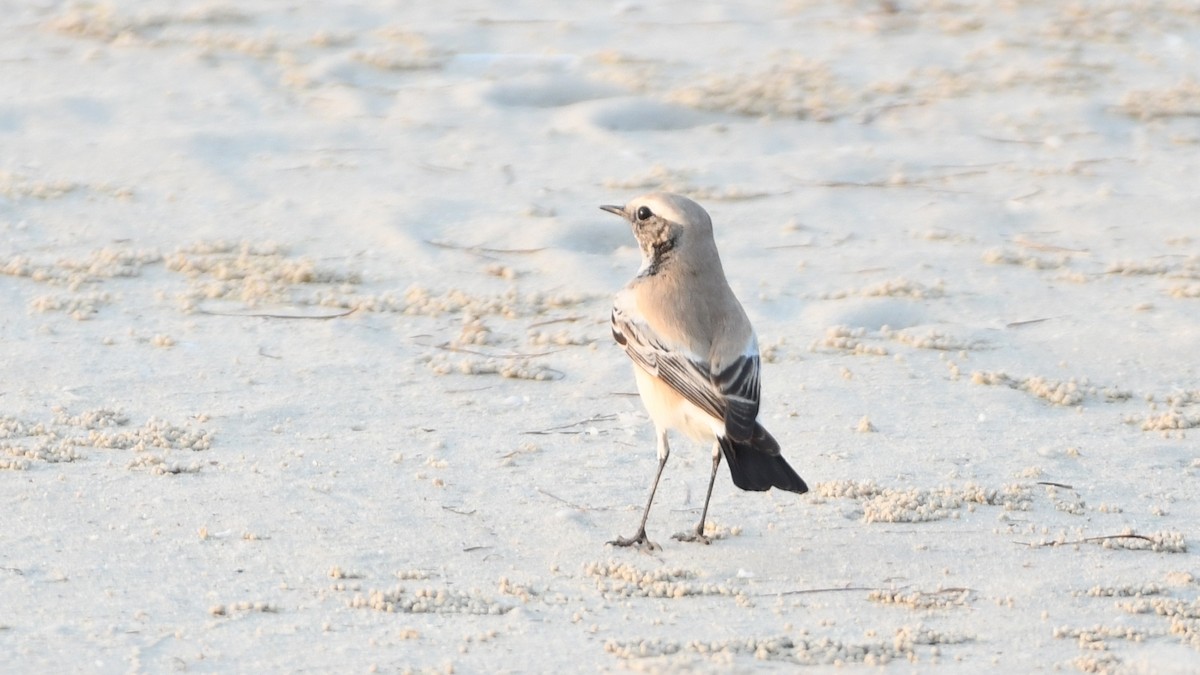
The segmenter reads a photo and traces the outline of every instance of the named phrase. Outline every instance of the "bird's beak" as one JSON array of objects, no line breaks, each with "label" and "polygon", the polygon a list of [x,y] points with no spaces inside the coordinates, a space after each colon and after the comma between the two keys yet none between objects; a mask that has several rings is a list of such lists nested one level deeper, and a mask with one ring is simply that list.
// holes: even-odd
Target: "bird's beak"
[{"label": "bird's beak", "polygon": [[618,215],[627,220],[629,219],[628,215],[622,206],[608,205],[601,205],[599,208],[605,211]]}]

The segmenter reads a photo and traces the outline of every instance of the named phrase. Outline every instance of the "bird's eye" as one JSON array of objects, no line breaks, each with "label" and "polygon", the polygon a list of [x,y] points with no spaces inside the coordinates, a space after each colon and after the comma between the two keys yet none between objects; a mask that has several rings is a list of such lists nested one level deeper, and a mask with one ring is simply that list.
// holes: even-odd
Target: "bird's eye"
[{"label": "bird's eye", "polygon": [[646,206],[640,206],[636,212],[636,216],[638,220],[646,220],[652,217],[653,215],[652,211]]}]

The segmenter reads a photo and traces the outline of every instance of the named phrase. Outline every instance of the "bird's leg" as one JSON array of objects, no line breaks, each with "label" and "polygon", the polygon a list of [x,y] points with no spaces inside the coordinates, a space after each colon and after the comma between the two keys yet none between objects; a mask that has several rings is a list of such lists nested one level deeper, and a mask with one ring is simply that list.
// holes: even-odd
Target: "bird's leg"
[{"label": "bird's leg", "polygon": [[611,545],[623,547],[637,546],[652,550],[660,548],[659,546],[648,539],[645,529],[649,513],[661,476],[669,455],[669,447],[667,439],[666,430],[658,430],[658,453],[659,465],[637,533],[632,537],[620,537],[607,543]]},{"label": "bird's leg", "polygon": [[721,453],[719,443],[714,445],[713,455],[712,470],[700,521],[692,533],[681,533],[674,535],[674,538],[681,541],[698,542],[709,544],[711,540],[704,533],[705,526],[708,508],[718,469],[721,459]]}]

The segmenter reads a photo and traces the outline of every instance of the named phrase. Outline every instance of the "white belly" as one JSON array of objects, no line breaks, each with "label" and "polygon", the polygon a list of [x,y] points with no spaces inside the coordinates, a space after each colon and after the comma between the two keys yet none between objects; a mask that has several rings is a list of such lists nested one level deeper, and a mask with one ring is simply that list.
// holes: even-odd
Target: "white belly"
[{"label": "white belly", "polygon": [[709,415],[680,395],[664,383],[635,364],[634,369],[638,390],[644,405],[651,418],[659,429],[675,429],[700,442],[712,442],[719,436],[724,435],[724,422]]}]

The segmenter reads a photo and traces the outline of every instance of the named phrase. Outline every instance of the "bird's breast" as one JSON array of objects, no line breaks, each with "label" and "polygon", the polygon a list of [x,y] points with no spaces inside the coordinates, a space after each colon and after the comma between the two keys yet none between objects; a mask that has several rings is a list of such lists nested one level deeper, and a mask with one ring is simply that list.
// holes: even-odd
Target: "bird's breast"
[{"label": "bird's breast", "polygon": [[724,434],[724,423],[714,418],[689,401],[664,382],[635,363],[634,368],[638,390],[644,406],[657,427],[661,429],[672,429],[678,431],[699,442],[711,442]]}]

